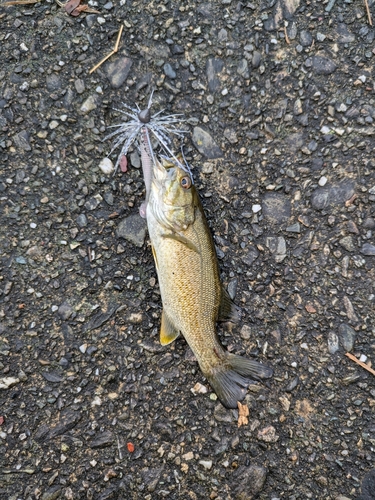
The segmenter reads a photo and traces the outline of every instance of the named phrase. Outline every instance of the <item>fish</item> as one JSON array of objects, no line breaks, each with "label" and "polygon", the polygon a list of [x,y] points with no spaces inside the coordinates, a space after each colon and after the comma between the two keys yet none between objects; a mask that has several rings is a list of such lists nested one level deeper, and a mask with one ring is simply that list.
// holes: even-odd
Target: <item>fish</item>
[{"label": "fish", "polygon": [[155,157],[152,179],[148,201],[146,218],[158,279],[163,307],[161,319],[160,341],[163,346],[172,343],[181,333],[195,355],[201,370],[221,402],[227,408],[237,408],[237,402],[244,400],[250,381],[267,379],[273,375],[273,369],[266,365],[251,359],[230,353],[223,348],[216,332],[216,323],[220,320],[238,320],[238,310],[220,281],[219,267],[213,240],[197,190],[190,174],[173,159]]}]

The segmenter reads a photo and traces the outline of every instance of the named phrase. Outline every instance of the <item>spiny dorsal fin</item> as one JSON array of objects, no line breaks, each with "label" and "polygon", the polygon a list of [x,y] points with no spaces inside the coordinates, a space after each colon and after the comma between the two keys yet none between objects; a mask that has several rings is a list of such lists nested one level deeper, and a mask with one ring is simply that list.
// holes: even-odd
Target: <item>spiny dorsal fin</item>
[{"label": "spiny dorsal fin", "polygon": [[161,345],[167,345],[174,341],[179,335],[179,332],[175,327],[171,321],[166,314],[164,310],[163,309],[161,321],[160,337],[160,341]]},{"label": "spiny dorsal fin", "polygon": [[240,319],[240,311],[238,307],[233,303],[228,293],[222,285],[221,296],[221,300],[219,312],[219,321],[227,321],[238,322]]}]

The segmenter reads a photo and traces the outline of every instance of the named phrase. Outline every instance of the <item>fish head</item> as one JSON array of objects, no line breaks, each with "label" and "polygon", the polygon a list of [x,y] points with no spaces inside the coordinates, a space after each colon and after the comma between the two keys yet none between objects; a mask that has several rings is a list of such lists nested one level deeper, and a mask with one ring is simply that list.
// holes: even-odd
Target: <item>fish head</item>
[{"label": "fish head", "polygon": [[189,173],[179,166],[177,162],[162,158],[161,160],[155,159],[155,163],[153,173],[153,180],[151,190],[151,201],[154,213],[159,223],[176,231],[186,230],[195,220],[195,210],[198,204],[197,199],[198,196],[191,177]]}]

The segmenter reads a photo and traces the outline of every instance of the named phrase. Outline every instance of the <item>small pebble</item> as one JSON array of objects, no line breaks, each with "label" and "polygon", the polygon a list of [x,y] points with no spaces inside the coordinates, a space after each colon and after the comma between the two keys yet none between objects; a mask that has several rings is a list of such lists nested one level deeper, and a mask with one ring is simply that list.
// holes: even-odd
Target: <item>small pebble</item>
[{"label": "small pebble", "polygon": [[108,175],[112,173],[114,170],[114,165],[112,161],[108,158],[105,158],[100,161],[99,166],[103,173]]},{"label": "small pebble", "polygon": [[322,176],[319,180],[318,182],[319,186],[324,186],[327,182],[327,178],[324,176]]}]

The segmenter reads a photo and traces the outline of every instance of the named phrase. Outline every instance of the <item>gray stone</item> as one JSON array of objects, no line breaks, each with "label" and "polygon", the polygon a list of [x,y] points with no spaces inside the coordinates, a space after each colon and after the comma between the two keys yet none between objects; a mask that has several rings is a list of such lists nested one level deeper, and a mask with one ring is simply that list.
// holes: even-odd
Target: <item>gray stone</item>
[{"label": "gray stone", "polygon": [[325,56],[313,56],[311,61],[313,70],[316,74],[323,75],[327,75],[331,74],[335,71],[337,67],[336,63],[329,58]]},{"label": "gray stone", "polygon": [[288,20],[292,18],[296,10],[300,4],[300,0],[278,0],[275,5],[273,13],[273,17],[264,22],[264,27],[267,31],[271,31],[279,28],[283,20]]},{"label": "gray stone", "polygon": [[286,195],[277,193],[267,193],[264,197],[262,201],[262,212],[265,218],[266,218],[271,222],[276,224],[280,224],[284,223],[290,219],[291,213],[291,203],[289,199]]},{"label": "gray stone", "polygon": [[147,487],[147,490],[151,493],[155,491],[156,487],[160,480],[164,467],[161,467],[157,468],[147,468],[142,470],[141,473],[143,480]]},{"label": "gray stone", "polygon": [[355,41],[355,36],[348,30],[347,25],[343,23],[339,23],[337,26],[336,33],[336,41],[339,43],[350,43],[354,41]]},{"label": "gray stone", "polygon": [[232,144],[234,144],[238,142],[238,138],[237,137],[236,132],[234,129],[230,129],[228,128],[224,130],[224,137]]},{"label": "gray stone", "polygon": [[42,372],[42,376],[49,382],[54,383],[58,383],[63,381],[64,379],[62,376],[55,372],[51,371],[52,372]]},{"label": "gray stone", "polygon": [[221,43],[227,41],[228,37],[228,31],[223,28],[219,30],[218,35],[218,42]]},{"label": "gray stone", "polygon": [[52,74],[46,76],[46,86],[48,91],[50,92],[54,92],[60,89],[62,85],[61,79],[59,75],[52,73]]},{"label": "gray stone", "polygon": [[94,440],[91,442],[90,447],[94,449],[97,448],[102,448],[110,446],[113,443],[114,439],[113,433],[109,431],[105,431],[96,436]]},{"label": "gray stone", "polygon": [[329,332],[328,337],[328,350],[330,354],[334,354],[338,351],[339,347],[339,340],[337,334],[333,332]]},{"label": "gray stone", "polygon": [[137,214],[129,216],[121,221],[116,231],[117,237],[121,237],[132,243],[138,247],[142,247],[144,243],[146,235],[146,221]]},{"label": "gray stone", "polygon": [[375,469],[372,469],[365,475],[362,482],[361,489],[362,494],[360,498],[357,500],[374,500],[375,498]]},{"label": "gray stone", "polygon": [[87,210],[94,210],[99,204],[100,203],[98,199],[94,197],[90,197],[85,203],[84,205]]},{"label": "gray stone", "polygon": [[306,30],[302,30],[300,33],[300,42],[303,47],[306,47],[311,46],[311,45],[313,41],[313,37],[310,32]]},{"label": "gray stone", "polygon": [[363,227],[367,229],[374,229],[375,227],[375,219],[372,217],[368,217],[364,220],[363,225]]},{"label": "gray stone", "polygon": [[83,103],[81,106],[80,110],[85,114],[97,108],[97,104],[98,98],[96,95],[90,95]]},{"label": "gray stone", "polygon": [[282,237],[277,237],[271,236],[266,238],[266,245],[277,262],[282,262],[286,256],[286,242],[284,238]]},{"label": "gray stone", "polygon": [[208,132],[199,127],[194,127],[192,137],[192,142],[199,152],[205,156],[210,159],[219,158],[223,157],[223,153],[219,147]]},{"label": "gray stone", "polygon": [[363,255],[370,256],[375,256],[375,246],[369,243],[364,243],[361,248],[360,251]]},{"label": "gray stone", "polygon": [[238,284],[238,280],[237,279],[233,279],[228,283],[227,290],[229,295],[232,300],[235,298]]},{"label": "gray stone", "polygon": [[112,87],[115,88],[120,88],[126,80],[128,76],[130,69],[132,65],[132,60],[127,57],[120,57],[114,61],[109,63],[106,68],[106,73]]},{"label": "gray stone", "polygon": [[355,182],[348,179],[336,184],[317,188],[313,193],[311,199],[311,203],[314,209],[319,210],[323,210],[330,206],[344,206],[345,202],[353,196],[355,192]]},{"label": "gray stone", "polygon": [[61,486],[58,485],[50,487],[43,495],[42,494],[41,500],[56,500],[61,497],[61,490],[62,490]]},{"label": "gray stone", "polygon": [[141,162],[139,154],[137,150],[134,150],[130,155],[130,162],[133,167],[137,168],[137,169],[141,167]]},{"label": "gray stone", "polygon": [[348,352],[349,352],[353,349],[354,343],[356,336],[356,334],[355,330],[348,325],[344,323],[342,323],[339,327],[338,331],[339,335],[340,342],[344,349]]},{"label": "gray stone", "polygon": [[85,90],[85,85],[83,80],[81,79],[76,79],[74,83],[77,93],[80,94],[84,92]]},{"label": "gray stone", "polygon": [[260,65],[262,58],[261,53],[258,51],[254,51],[252,59],[252,64],[253,68],[258,68]]},{"label": "gray stone", "polygon": [[83,227],[87,226],[88,220],[87,222],[87,218],[85,214],[81,214],[76,218],[76,222],[79,227]]},{"label": "gray stone", "polygon": [[348,251],[351,252],[356,250],[355,245],[354,245],[352,236],[345,236],[339,240],[340,245]]},{"label": "gray stone", "polygon": [[224,61],[220,59],[214,58],[208,58],[206,65],[206,75],[208,83],[209,91],[213,94],[220,86],[220,80],[217,75],[223,70],[224,65]]},{"label": "gray stone", "polygon": [[287,28],[287,33],[290,40],[292,40],[296,39],[297,35],[297,25],[295,21],[294,21],[290,23],[289,24]]},{"label": "gray stone", "polygon": [[245,78],[249,78],[250,74],[249,75],[248,62],[246,59],[242,59],[239,63],[237,69],[237,73],[241,76]]},{"label": "gray stone", "polygon": [[29,141],[29,134],[26,130],[22,130],[14,136],[13,135],[13,140],[17,148],[21,149],[25,151],[31,151],[31,147]]},{"label": "gray stone", "polygon": [[286,230],[288,232],[296,233],[300,233],[300,229],[301,229],[300,223],[296,222],[298,223],[296,223],[292,225],[287,227]]},{"label": "gray stone", "polygon": [[172,79],[175,79],[177,75],[176,74],[176,73],[172,67],[169,63],[165,63],[163,67],[164,73],[166,76]]},{"label": "gray stone", "polygon": [[58,313],[62,320],[67,320],[71,316],[73,312],[73,308],[66,302],[65,302],[61,304],[58,309]]},{"label": "gray stone", "polygon": [[233,485],[235,495],[233,496],[237,500],[251,500],[256,498],[263,488],[266,478],[267,474],[267,470],[261,466],[251,465],[247,467],[243,466],[239,467],[236,472],[236,479]]},{"label": "gray stone", "polygon": [[114,198],[112,192],[108,191],[109,192],[104,193],[104,199],[108,205],[112,206],[114,203]]},{"label": "gray stone", "polygon": [[302,133],[294,133],[287,136],[285,140],[292,152],[296,152],[299,149],[304,145],[304,138]]},{"label": "gray stone", "polygon": [[231,423],[234,419],[232,410],[226,409],[221,403],[217,405],[216,404],[214,411],[214,418],[219,422]]},{"label": "gray stone", "polygon": [[259,251],[258,250],[255,246],[249,245],[247,249],[247,253],[241,259],[246,265],[251,266],[256,259],[257,259],[259,255]]}]

